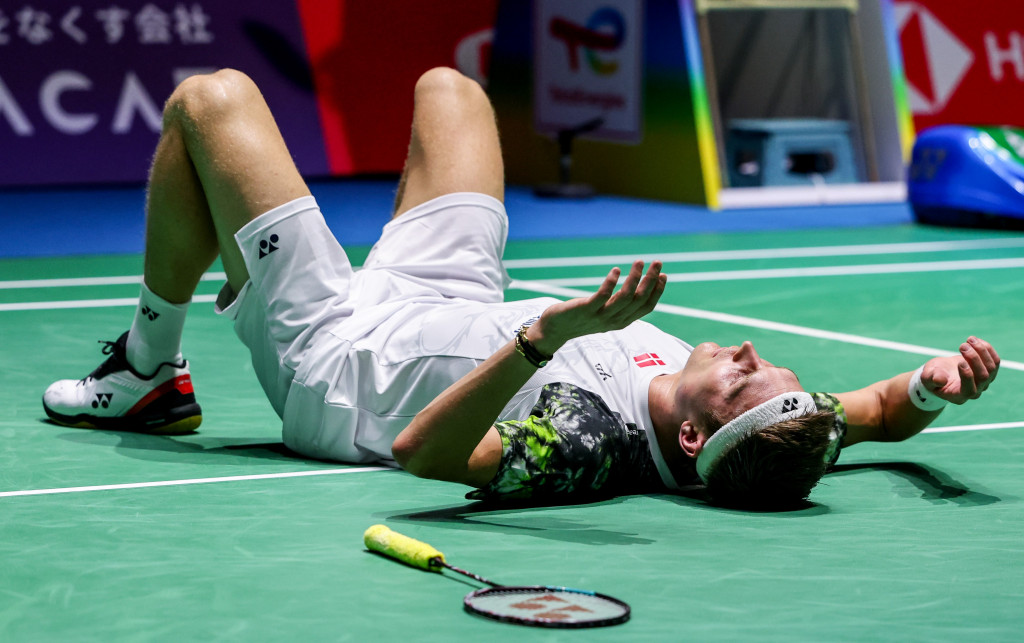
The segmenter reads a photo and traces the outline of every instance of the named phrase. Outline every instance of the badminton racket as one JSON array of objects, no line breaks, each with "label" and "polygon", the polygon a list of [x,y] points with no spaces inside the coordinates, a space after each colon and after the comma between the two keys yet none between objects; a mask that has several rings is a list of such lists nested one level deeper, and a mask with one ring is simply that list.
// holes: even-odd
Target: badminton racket
[{"label": "badminton racket", "polygon": [[383,525],[374,525],[364,532],[364,543],[368,549],[420,569],[441,573],[445,568],[489,586],[472,592],[465,597],[463,602],[465,611],[503,622],[551,628],[582,628],[608,626],[626,622],[630,616],[630,606],[619,599],[591,591],[551,586],[510,586],[502,585],[448,563],[442,553],[430,545],[395,532]]}]

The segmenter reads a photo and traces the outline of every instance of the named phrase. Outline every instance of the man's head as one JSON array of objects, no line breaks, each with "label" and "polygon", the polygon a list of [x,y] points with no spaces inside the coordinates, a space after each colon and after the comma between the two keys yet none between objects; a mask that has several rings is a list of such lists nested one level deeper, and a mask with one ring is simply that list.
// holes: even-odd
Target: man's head
[{"label": "man's head", "polygon": [[769,508],[805,499],[824,472],[836,435],[833,430],[834,416],[831,412],[819,413],[810,395],[804,392],[795,373],[762,360],[749,341],[738,347],[721,347],[711,342],[697,346],[679,377],[676,402],[684,417],[679,434],[680,445],[685,453],[696,460],[697,471],[713,499],[722,504]]}]

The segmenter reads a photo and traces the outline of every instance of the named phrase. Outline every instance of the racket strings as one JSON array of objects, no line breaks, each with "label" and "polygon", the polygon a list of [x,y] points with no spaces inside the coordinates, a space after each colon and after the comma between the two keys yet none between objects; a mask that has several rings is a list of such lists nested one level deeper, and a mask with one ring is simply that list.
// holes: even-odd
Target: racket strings
[{"label": "racket strings", "polygon": [[568,628],[595,627],[614,625],[625,622],[630,616],[630,607],[623,602],[608,596],[587,591],[552,587],[503,587],[478,590],[464,598],[464,607],[469,611],[498,621],[545,627]]}]

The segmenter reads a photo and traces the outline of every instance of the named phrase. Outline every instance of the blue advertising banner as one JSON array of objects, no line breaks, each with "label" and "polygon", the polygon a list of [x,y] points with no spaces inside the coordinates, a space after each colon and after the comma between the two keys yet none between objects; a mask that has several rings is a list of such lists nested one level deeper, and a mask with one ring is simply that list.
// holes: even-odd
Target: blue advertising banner
[{"label": "blue advertising banner", "polygon": [[297,10],[294,2],[254,2],[154,0],[150,2],[115,1],[0,0],[0,186],[129,182],[144,181],[160,130],[162,105],[177,84],[187,76],[226,67],[241,69],[257,82],[273,112],[301,172],[307,175],[325,175],[328,169],[316,99]]}]

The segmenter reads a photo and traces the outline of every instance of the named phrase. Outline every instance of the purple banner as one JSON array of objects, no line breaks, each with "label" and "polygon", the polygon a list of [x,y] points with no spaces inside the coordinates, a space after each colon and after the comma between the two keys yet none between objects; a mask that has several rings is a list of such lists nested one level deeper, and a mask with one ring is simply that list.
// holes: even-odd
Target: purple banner
[{"label": "purple banner", "polygon": [[129,182],[144,181],[159,134],[162,105],[178,82],[189,75],[232,66],[255,79],[270,106],[301,172],[307,175],[326,175],[328,169],[315,94],[297,10],[293,2],[231,2],[224,0],[180,2],[174,0],[77,2],[0,0],[0,186]]}]

